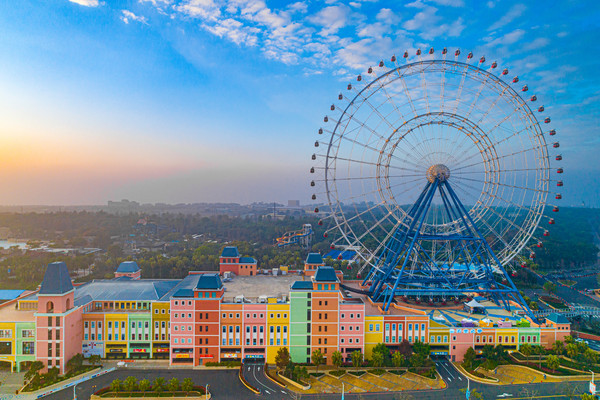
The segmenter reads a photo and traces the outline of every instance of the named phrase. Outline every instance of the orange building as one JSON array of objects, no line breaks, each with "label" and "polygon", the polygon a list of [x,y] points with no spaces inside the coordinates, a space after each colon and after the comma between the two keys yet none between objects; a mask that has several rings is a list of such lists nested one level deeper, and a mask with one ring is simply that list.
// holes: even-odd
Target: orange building
[{"label": "orange building", "polygon": [[321,266],[312,278],[313,286],[311,320],[312,318],[311,346],[313,350],[319,349],[325,358],[327,364],[332,364],[331,354],[338,350],[339,310],[339,281],[333,267]]},{"label": "orange building", "polygon": [[222,276],[226,272],[232,272],[237,275],[248,276],[252,276],[257,274],[257,260],[251,257],[241,257],[236,246],[229,246],[224,248],[219,259],[219,271]]}]

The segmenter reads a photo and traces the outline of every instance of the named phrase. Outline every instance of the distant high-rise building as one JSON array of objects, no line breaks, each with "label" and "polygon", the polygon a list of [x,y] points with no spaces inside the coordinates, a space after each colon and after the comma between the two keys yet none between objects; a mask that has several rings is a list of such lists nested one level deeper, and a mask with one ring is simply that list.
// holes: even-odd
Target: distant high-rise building
[{"label": "distant high-rise building", "polygon": [[300,201],[298,200],[288,200],[288,207],[300,207]]}]

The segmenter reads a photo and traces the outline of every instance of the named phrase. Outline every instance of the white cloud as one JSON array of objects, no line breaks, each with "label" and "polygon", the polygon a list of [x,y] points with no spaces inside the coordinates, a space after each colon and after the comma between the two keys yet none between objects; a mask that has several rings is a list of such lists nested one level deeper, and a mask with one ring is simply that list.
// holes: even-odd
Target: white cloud
[{"label": "white cloud", "polygon": [[393,25],[399,23],[400,19],[391,9],[387,8],[383,8],[377,13],[376,18],[377,20],[385,23],[389,25]]},{"label": "white cloud", "polygon": [[220,10],[213,0],[187,0],[175,8],[177,10],[190,17],[199,18],[215,21],[221,16]]},{"label": "white cloud", "polygon": [[522,4],[516,4],[503,16],[497,21],[488,28],[488,31],[492,31],[502,27],[508,24],[514,20],[522,15],[526,11],[526,6]]},{"label": "white cloud", "polygon": [[82,6],[91,7],[97,7],[103,4],[103,3],[98,0],[69,0],[70,2],[78,4]]},{"label": "white cloud", "polygon": [[350,11],[347,6],[340,5],[342,6],[333,6],[325,7],[316,14],[308,19],[309,21],[324,28],[319,32],[323,36],[328,36],[337,33],[341,28],[345,27],[348,22]]},{"label": "white cloud", "polygon": [[295,2],[297,3],[293,3],[288,6],[287,9],[293,12],[306,13],[308,8],[306,3],[302,2]]},{"label": "white cloud", "polygon": [[145,17],[136,15],[132,12],[128,10],[122,10],[122,14],[120,18],[125,24],[128,24],[130,20],[131,21],[136,21],[147,25],[147,21]]},{"label": "white cloud", "polygon": [[557,37],[563,38],[561,37],[566,37],[569,33],[565,31],[563,31],[558,33],[557,32]]},{"label": "white cloud", "polygon": [[243,44],[247,46],[252,47],[257,45],[258,39],[256,35],[259,31],[258,29],[245,26],[241,21],[230,18],[218,22],[214,25],[209,25],[203,24],[202,27],[211,33],[219,37],[228,39],[238,45]]},{"label": "white cloud", "polygon": [[168,5],[172,3],[172,0],[139,0],[137,1],[141,4],[146,3],[150,3],[155,7],[159,7]]},{"label": "white cloud", "polygon": [[529,50],[538,49],[547,46],[550,42],[550,40],[546,38],[537,38],[530,43],[525,46],[524,45],[524,49]]},{"label": "white cloud", "polygon": [[434,3],[438,5],[444,6],[457,7],[464,7],[465,4],[463,0],[430,0]]},{"label": "white cloud", "polygon": [[493,39],[490,37],[483,40],[488,41],[487,46],[492,47],[503,45],[509,45],[514,43],[521,39],[525,35],[525,31],[521,29],[517,29],[510,32],[495,39]]}]

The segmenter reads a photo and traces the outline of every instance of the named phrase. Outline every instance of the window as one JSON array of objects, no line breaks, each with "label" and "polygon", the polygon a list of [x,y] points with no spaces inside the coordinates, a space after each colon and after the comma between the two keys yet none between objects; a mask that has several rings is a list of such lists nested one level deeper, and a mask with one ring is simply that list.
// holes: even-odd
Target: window
[{"label": "window", "polygon": [[425,324],[421,324],[421,330],[424,331],[425,329]]},{"label": "window", "polygon": [[178,344],[178,338],[175,338],[174,341],[175,344]]},{"label": "window", "polygon": [[378,324],[375,325],[376,331],[379,331],[380,329],[380,325]]},{"label": "window", "polygon": [[278,320],[279,319],[281,318],[281,314],[278,313],[277,316]]},{"label": "window", "polygon": [[174,303],[177,307],[178,304],[178,302],[176,299]]},{"label": "window", "polygon": [[359,313],[357,313],[356,316],[356,318],[360,318],[361,314]]},{"label": "window", "polygon": [[345,314],[343,312],[341,315],[341,319],[344,319],[345,318]]},{"label": "window", "polygon": [[87,330],[88,326],[88,321],[85,321],[84,324],[84,326]]},{"label": "window", "polygon": [[[52,340],[52,329],[48,329],[48,340]],[[12,331],[8,331],[10,335],[10,336],[7,337],[13,336],[12,335]]]},{"label": "window", "polygon": [[342,325],[340,328],[341,331],[344,331],[345,329],[346,328]]},{"label": "window", "polygon": [[231,312],[229,315],[230,320],[231,319],[233,318],[233,314]]},{"label": "window", "polygon": [[373,331],[373,324],[369,324],[369,331]]}]

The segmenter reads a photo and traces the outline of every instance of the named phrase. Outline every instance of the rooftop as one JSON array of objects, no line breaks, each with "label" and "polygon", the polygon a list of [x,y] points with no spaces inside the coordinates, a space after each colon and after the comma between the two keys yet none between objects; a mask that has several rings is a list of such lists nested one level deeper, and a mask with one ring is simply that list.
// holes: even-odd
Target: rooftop
[{"label": "rooftop", "polygon": [[175,287],[182,280],[94,280],[78,287],[75,293],[75,302],[83,298],[88,294],[93,301],[146,301],[159,300]]},{"label": "rooftop", "polygon": [[322,256],[318,253],[309,253],[306,259],[305,263],[310,264],[323,264],[323,260]]},{"label": "rooftop", "polygon": [[120,273],[134,273],[140,270],[139,266],[138,265],[135,261],[125,261],[121,263],[120,264],[115,272]]},{"label": "rooftop", "polygon": [[16,310],[14,304],[7,304],[0,306],[0,322],[35,322],[35,312],[37,312],[37,309],[33,310]]},{"label": "rooftop", "polygon": [[245,276],[236,276],[233,280],[223,283],[225,287],[225,297],[226,301],[233,301],[234,297],[242,295],[247,299],[256,302],[259,296],[277,297],[280,298],[284,295],[288,297],[291,284],[301,279],[298,275],[288,275],[273,276],[269,275]]},{"label": "rooftop", "polygon": [[251,264],[257,263],[256,259],[255,259],[252,257],[241,257],[239,261],[240,263]]},{"label": "rooftop", "polygon": [[48,265],[40,289],[39,294],[46,295],[58,295],[66,293],[74,289],[69,274],[69,273],[65,262],[54,262],[49,264]]},{"label": "rooftop", "polygon": [[552,322],[560,324],[569,324],[570,322],[564,315],[556,313],[551,313],[553,314],[549,314],[546,318]]},{"label": "rooftop", "polygon": [[211,289],[215,290],[220,289],[223,285],[221,281],[220,276],[216,273],[207,273],[205,274],[200,274],[196,287],[196,289]]},{"label": "rooftop", "polygon": [[318,282],[337,282],[338,280],[334,268],[329,266],[320,266],[322,267],[318,267],[316,274],[314,276],[314,280]]},{"label": "rooftop", "polygon": [[239,251],[238,251],[237,247],[233,246],[227,246],[229,247],[225,247],[222,252],[221,257],[225,257],[234,258],[240,257]]},{"label": "rooftop", "polygon": [[24,290],[18,290],[14,289],[16,290],[0,290],[0,300],[11,300],[15,299],[20,296],[26,291]]}]

